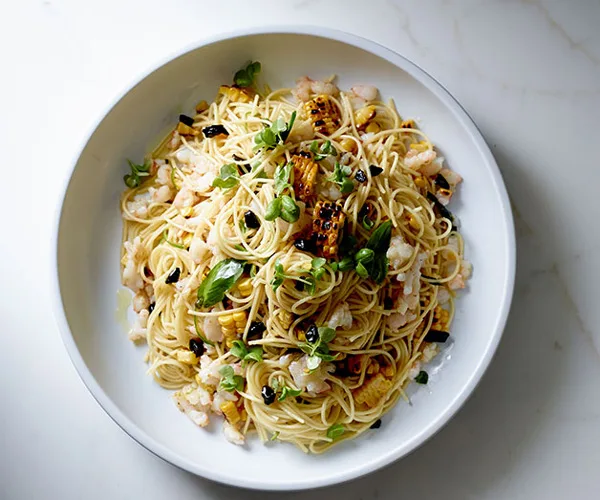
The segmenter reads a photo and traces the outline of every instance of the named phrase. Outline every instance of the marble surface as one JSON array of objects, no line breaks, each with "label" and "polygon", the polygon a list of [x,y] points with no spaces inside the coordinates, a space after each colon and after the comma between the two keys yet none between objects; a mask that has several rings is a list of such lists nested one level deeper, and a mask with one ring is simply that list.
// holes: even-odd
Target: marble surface
[{"label": "marble surface", "polygon": [[[4,7],[0,46],[4,69],[0,83],[0,142],[3,151],[1,197],[5,204],[0,269],[4,283],[1,338],[4,351],[0,371],[0,499],[251,498],[330,498],[333,494],[350,500],[405,497],[457,499],[600,498],[600,327],[597,286],[600,280],[597,192],[600,173],[595,147],[600,123],[600,1],[438,1],[235,1],[213,3],[190,0],[93,0],[23,0]],[[369,476],[344,485],[310,493],[266,494],[229,488],[193,476],[162,462],[127,437],[94,402],[72,368],[54,323],[49,298],[49,241],[54,208],[74,150],[107,104],[148,67],[183,46],[213,34],[245,26],[277,23],[326,25],[370,38],[398,51],[426,69],[452,92],[479,125],[498,161],[512,199],[518,236],[518,267],[515,298],[506,331],[496,357],[472,398],[446,428],[407,458]]]}]

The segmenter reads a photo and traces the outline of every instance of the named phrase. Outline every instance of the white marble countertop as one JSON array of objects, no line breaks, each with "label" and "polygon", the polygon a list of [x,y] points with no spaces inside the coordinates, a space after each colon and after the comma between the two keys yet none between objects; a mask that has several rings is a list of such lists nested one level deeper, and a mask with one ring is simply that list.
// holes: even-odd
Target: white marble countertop
[{"label": "white marble countertop", "polygon": [[[3,358],[0,367],[0,498],[5,499],[100,499],[307,498],[388,499],[403,497],[458,499],[525,499],[600,498],[600,311],[597,288],[600,279],[597,193],[600,177],[596,144],[600,121],[600,1],[449,1],[285,1],[109,0],[21,0],[4,7],[0,46],[4,69],[0,85],[0,143],[3,151],[1,192],[7,214],[3,223],[0,268],[5,284],[1,309]],[[48,294],[49,238],[56,196],[76,146],[107,104],[148,67],[183,46],[218,32],[267,23],[327,25],[371,38],[407,56],[443,83],[476,120],[497,158],[514,205],[518,240],[518,269],[515,298],[505,334],[494,362],[473,396],[448,426],[411,456],[363,479],[312,493],[270,494],[233,489],[192,476],[159,460],[126,436],[92,399],[72,368],[54,323]]]}]

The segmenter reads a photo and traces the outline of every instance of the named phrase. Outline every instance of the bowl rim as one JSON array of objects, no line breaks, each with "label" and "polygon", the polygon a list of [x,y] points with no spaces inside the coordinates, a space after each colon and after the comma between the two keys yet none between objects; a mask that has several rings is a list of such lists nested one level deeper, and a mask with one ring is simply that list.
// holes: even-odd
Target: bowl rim
[{"label": "bowl rim", "polygon": [[[497,164],[483,136],[471,117],[458,101],[432,76],[406,57],[376,42],[352,33],[325,27],[304,25],[250,27],[222,33],[189,43],[165,56],[136,76],[118,92],[102,114],[93,121],[80,146],[76,151],[67,170],[58,196],[51,239],[51,291],[54,315],[63,343],[79,377],[98,404],[119,427],[138,443],[156,456],[186,471],[220,483],[257,490],[274,490],[278,491],[301,490],[337,484],[356,479],[390,464],[414,451],[433,436],[450,421],[471,395],[488,367],[497,349],[505,327],[513,296],[516,264],[516,248],[514,224],[507,191]],[[79,158],[96,130],[107,116],[131,90],[157,70],[189,52],[230,39],[249,36],[274,34],[304,35],[333,40],[361,49],[385,60],[407,72],[437,97],[453,114],[470,135],[484,159],[501,202],[501,208],[506,229],[506,277],[503,286],[500,314],[487,347],[476,368],[460,391],[456,394],[445,412],[440,414],[416,436],[386,453],[352,468],[319,479],[301,478],[292,482],[280,483],[267,483],[252,479],[242,479],[203,467],[188,460],[161,444],[131,421],[113,402],[97,382],[78,349],[68,323],[61,292],[58,264],[58,243],[65,198]]]}]

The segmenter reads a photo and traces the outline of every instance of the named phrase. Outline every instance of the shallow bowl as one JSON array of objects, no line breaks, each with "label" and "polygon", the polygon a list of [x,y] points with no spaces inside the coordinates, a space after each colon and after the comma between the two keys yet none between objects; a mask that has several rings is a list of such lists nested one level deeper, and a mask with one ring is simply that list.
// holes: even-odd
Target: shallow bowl
[{"label": "shallow bowl", "polygon": [[[250,488],[281,490],[311,488],[349,480],[377,469],[410,453],[446,424],[472,392],[490,362],[501,337],[512,295],[515,266],[514,231],[507,194],[494,158],[470,117],[439,83],[404,57],[363,38],[322,28],[292,27],[279,29],[249,30],[214,38],[178,54],[144,76],[112,106],[91,133],[77,157],[64,192],[56,226],[55,286],[56,314],[65,345],[83,381],[101,406],[128,434],[153,453],[186,470],[217,481]],[[167,390],[162,389],[145,373],[144,350],[131,345],[115,312],[120,281],[119,268],[121,228],[119,204],[127,158],[142,158],[173,125],[179,112],[190,112],[198,100],[212,100],[220,83],[231,81],[232,72],[250,60],[262,61],[264,79],[274,88],[293,85],[296,78],[305,74],[318,79],[337,73],[341,89],[362,82],[378,86],[384,98],[393,97],[402,116],[415,118],[456,171],[466,179],[452,208],[460,219],[468,257],[475,270],[467,292],[458,300],[453,346],[427,387],[411,391],[412,406],[401,401],[384,417],[382,428],[341,444],[323,455],[305,455],[290,444],[261,444],[256,437],[240,448],[225,441],[218,426],[208,431],[198,429],[174,405]]]}]

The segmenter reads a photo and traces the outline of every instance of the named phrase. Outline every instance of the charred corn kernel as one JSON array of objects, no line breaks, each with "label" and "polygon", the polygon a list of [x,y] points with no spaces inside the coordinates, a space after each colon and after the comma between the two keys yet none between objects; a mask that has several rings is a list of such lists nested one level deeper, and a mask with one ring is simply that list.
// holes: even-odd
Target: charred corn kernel
[{"label": "charred corn kernel", "polygon": [[193,365],[197,363],[198,359],[194,353],[190,351],[183,349],[179,349],[175,351],[176,357],[178,361],[186,364]]},{"label": "charred corn kernel", "polygon": [[228,422],[233,425],[237,424],[241,420],[241,416],[234,402],[232,401],[226,401],[220,405],[220,408]]},{"label": "charred corn kernel", "polygon": [[449,312],[438,305],[434,310],[434,317],[432,323],[432,328],[438,330],[447,331],[449,327]]},{"label": "charred corn kernel", "polygon": [[362,364],[362,359],[363,359],[362,355],[352,355],[347,358],[347,363],[346,365],[349,372],[353,374],[357,374],[360,373]]},{"label": "charred corn kernel", "polygon": [[200,375],[201,374],[196,374],[195,377],[196,384],[199,386],[202,386],[203,383],[201,378]]},{"label": "charred corn kernel", "polygon": [[299,199],[305,202],[309,201],[314,195],[315,191],[316,179],[318,171],[318,164],[312,160],[310,154],[306,153],[300,153],[302,154],[293,155],[291,161],[293,165],[294,179],[294,192]]},{"label": "charred corn kernel", "polygon": [[178,133],[185,136],[185,135],[190,136],[195,136],[199,135],[199,131],[188,125],[184,123],[180,122],[178,122],[177,127],[176,129]]},{"label": "charred corn kernel", "polygon": [[250,278],[243,278],[237,285],[237,289],[243,297],[248,297],[246,296],[252,295],[251,294],[253,290],[252,279]]},{"label": "charred corn kernel", "polygon": [[356,126],[358,130],[363,130],[376,115],[376,109],[374,105],[368,105],[356,111],[355,116],[355,120]]},{"label": "charred corn kernel", "polygon": [[219,324],[223,327],[229,327],[234,325],[235,323],[235,319],[234,321],[233,315],[229,314],[230,315],[224,315],[218,316],[218,320]]},{"label": "charred corn kernel", "polygon": [[400,127],[403,128],[413,129],[416,128],[414,120],[410,119],[408,120],[406,120],[402,121]]},{"label": "charred corn kernel", "polygon": [[352,153],[356,153],[358,149],[357,144],[355,141],[349,138],[344,138],[340,143],[341,148],[345,151],[348,152]]},{"label": "charred corn kernel", "polygon": [[248,419],[248,415],[246,410],[244,409],[243,408],[240,412],[241,419],[242,421],[246,421]]},{"label": "charred corn kernel", "polygon": [[338,202],[335,203],[319,201],[315,206],[313,213],[312,230],[312,236],[316,242],[317,254],[322,257],[329,258],[336,257],[338,250],[338,242],[345,220],[345,215],[342,209],[342,204]]},{"label": "charred corn kernel", "polygon": [[246,88],[238,88],[240,87],[222,85],[219,89],[219,93],[223,95],[228,97],[232,102],[236,102],[247,103],[253,100],[253,94],[251,90]]},{"label": "charred corn kernel", "polygon": [[384,365],[380,368],[380,372],[387,378],[392,378],[394,375],[394,367],[391,365]]},{"label": "charred corn kernel", "polygon": [[339,128],[341,121],[340,111],[330,97],[326,95],[320,95],[305,103],[304,108],[311,121],[314,130],[319,133],[326,135],[330,135]]},{"label": "charred corn kernel", "polygon": [[301,331],[297,334],[297,339],[304,342],[306,339],[306,337],[305,332]]},{"label": "charred corn kernel", "polygon": [[233,318],[236,323],[241,322],[245,322],[247,318],[246,312],[244,311],[239,311],[233,314]]},{"label": "charred corn kernel", "polygon": [[293,322],[293,318],[292,314],[288,311],[283,310],[279,308],[279,316],[281,324],[284,329],[286,329],[290,328],[290,327]]},{"label": "charred corn kernel", "polygon": [[207,101],[203,100],[202,100],[196,105],[195,109],[197,113],[201,113],[206,110],[208,109],[208,105]]},{"label": "charred corn kernel", "polygon": [[421,176],[414,178],[415,186],[416,184],[418,188],[424,189],[428,188],[429,184],[426,178],[422,176]]},{"label": "charred corn kernel", "polygon": [[384,377],[382,373],[377,373],[375,376],[369,379],[359,388],[353,391],[356,403],[360,405],[364,404],[371,408],[377,405],[381,398],[385,396],[392,386],[392,382]]},{"label": "charred corn kernel", "polygon": [[421,141],[417,143],[412,143],[410,144],[410,148],[419,152],[423,152],[429,149],[428,143],[424,141]]},{"label": "charred corn kernel", "polygon": [[372,134],[378,133],[381,129],[380,125],[378,123],[374,122],[371,122],[366,126],[365,131],[365,132],[370,133],[374,133]]},{"label": "charred corn kernel", "polygon": [[225,344],[226,342],[226,346],[230,349],[232,348],[236,339],[235,337],[231,338],[227,338]]},{"label": "charred corn kernel", "polygon": [[451,197],[452,195],[452,191],[448,189],[442,188],[438,190],[438,192],[439,194],[445,197]]},{"label": "charred corn kernel", "polygon": [[181,209],[180,208],[180,213],[183,217],[187,217],[191,216],[194,212],[194,208],[190,206],[189,207],[185,207]]},{"label": "charred corn kernel", "polygon": [[371,359],[368,366],[367,365],[367,370],[366,370],[368,375],[373,375],[379,372],[380,370],[380,366],[378,362],[374,359]]}]

